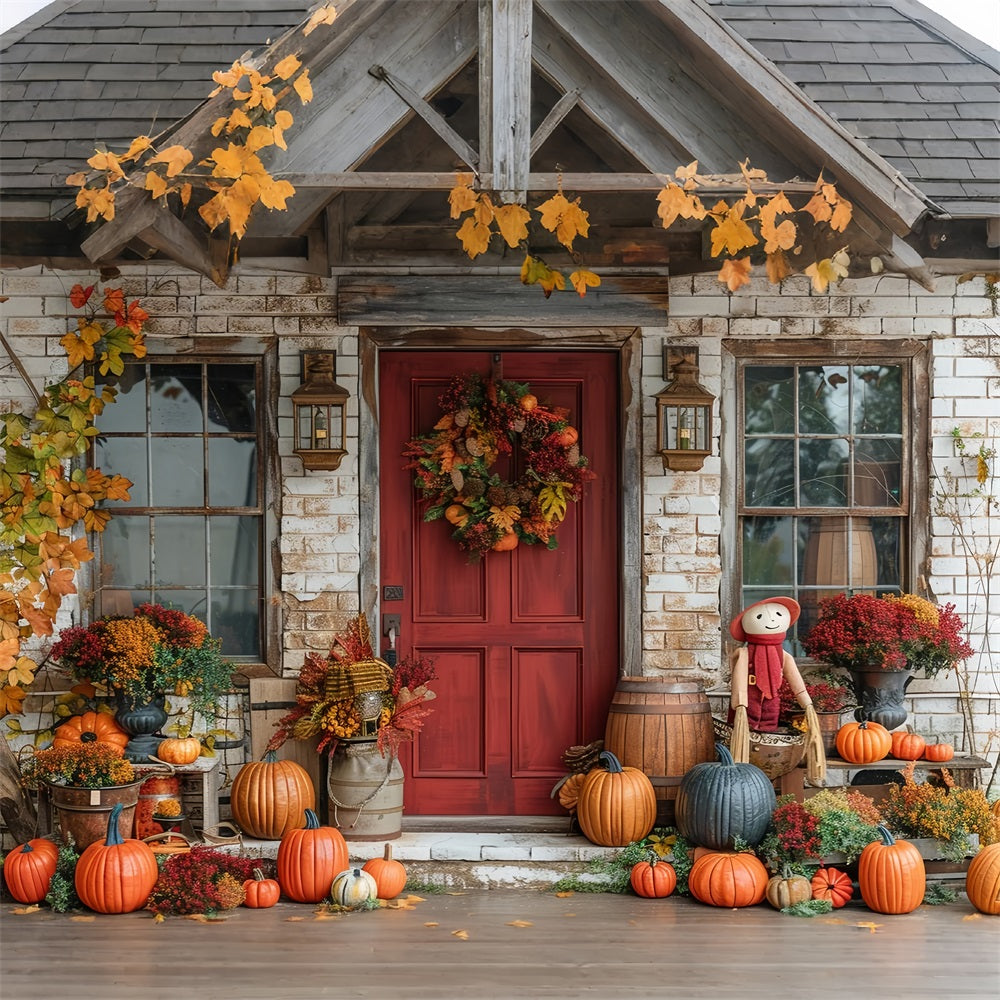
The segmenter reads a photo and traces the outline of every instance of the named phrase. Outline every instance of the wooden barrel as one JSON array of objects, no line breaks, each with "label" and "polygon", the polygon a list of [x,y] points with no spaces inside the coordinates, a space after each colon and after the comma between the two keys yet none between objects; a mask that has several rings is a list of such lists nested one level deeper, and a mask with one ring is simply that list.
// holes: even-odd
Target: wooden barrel
[{"label": "wooden barrel", "polygon": [[640,769],[651,779],[657,798],[657,825],[674,825],[674,806],[681,779],[695,764],[715,760],[714,739],[710,704],[703,686],[696,682],[669,682],[660,678],[632,677],[619,681],[610,707],[605,735],[605,748],[615,754],[624,765]]},{"label": "wooden barrel", "polygon": [[346,840],[379,841],[398,838],[401,834],[403,807],[403,772],[398,758],[380,755],[375,741],[359,741],[341,740],[329,761],[327,779],[330,825],[337,827]]}]

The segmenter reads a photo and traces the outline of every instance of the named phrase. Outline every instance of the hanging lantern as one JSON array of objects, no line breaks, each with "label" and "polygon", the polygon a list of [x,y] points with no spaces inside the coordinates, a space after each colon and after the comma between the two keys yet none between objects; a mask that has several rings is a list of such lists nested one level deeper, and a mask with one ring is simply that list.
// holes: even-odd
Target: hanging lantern
[{"label": "hanging lantern", "polygon": [[335,382],[336,351],[306,351],[300,353],[303,383],[292,393],[295,435],[294,451],[302,460],[304,468],[308,470],[336,470],[346,452],[345,445],[346,424],[345,413],[349,392]]},{"label": "hanging lantern", "polygon": [[657,396],[657,449],[662,457],[664,470],[683,471],[696,471],[702,468],[706,457],[711,453],[712,431],[712,413],[715,397],[698,383],[697,349],[685,349],[684,353],[670,354],[664,346],[664,375],[671,380]]}]

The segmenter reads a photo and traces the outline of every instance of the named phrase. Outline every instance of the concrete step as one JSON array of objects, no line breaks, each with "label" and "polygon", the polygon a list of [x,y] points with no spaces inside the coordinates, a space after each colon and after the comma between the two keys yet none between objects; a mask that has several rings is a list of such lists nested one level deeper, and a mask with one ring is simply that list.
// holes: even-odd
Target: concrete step
[{"label": "concrete step", "polygon": [[[347,839],[351,863],[361,865],[369,859],[382,856],[386,842],[392,845],[392,856],[406,866],[410,882],[451,890],[479,888],[518,888],[549,889],[560,879],[572,874],[589,881],[587,868],[593,859],[613,856],[617,849],[597,846],[571,828],[567,817],[417,817],[412,820],[404,819],[402,835],[390,840],[367,841]],[[279,842],[243,838],[242,849],[246,854],[276,859]],[[226,850],[241,850],[237,844]]]}]

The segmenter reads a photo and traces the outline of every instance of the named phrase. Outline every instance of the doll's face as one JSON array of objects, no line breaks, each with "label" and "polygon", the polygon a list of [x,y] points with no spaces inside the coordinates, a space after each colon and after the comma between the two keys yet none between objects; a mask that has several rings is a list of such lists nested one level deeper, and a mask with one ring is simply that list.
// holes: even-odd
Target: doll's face
[{"label": "doll's face", "polygon": [[791,617],[789,611],[783,604],[769,602],[754,607],[745,611],[741,618],[741,624],[744,632],[748,635],[763,635],[783,633],[789,629],[791,622]]}]

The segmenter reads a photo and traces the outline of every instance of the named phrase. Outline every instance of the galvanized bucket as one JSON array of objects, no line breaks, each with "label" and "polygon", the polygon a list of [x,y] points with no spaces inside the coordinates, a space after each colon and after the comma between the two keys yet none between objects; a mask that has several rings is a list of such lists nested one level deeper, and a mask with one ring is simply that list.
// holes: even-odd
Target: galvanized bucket
[{"label": "galvanized bucket", "polygon": [[403,771],[398,759],[392,755],[382,757],[375,741],[341,742],[328,762],[327,787],[329,795],[329,824],[338,828],[346,840],[380,841],[398,838],[401,834],[403,806]]}]

